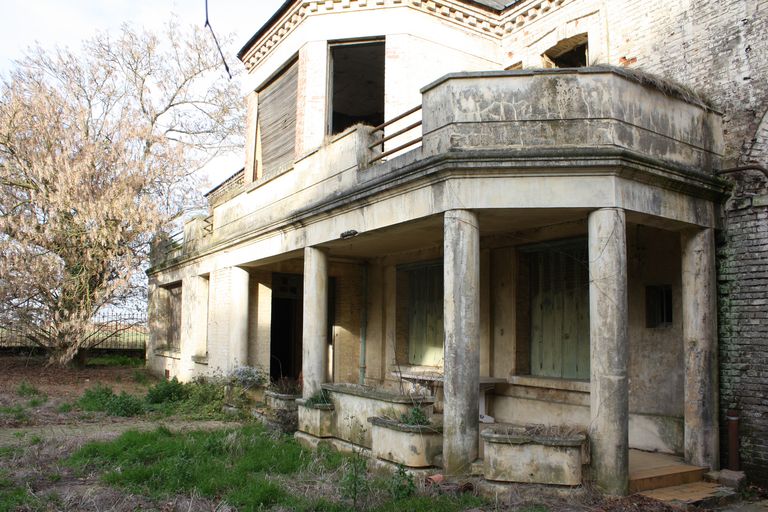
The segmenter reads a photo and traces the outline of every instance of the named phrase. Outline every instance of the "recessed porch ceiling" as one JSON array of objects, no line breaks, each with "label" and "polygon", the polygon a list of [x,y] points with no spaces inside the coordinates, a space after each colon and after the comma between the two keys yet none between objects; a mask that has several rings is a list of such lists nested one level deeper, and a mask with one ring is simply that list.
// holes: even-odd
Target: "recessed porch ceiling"
[{"label": "recessed porch ceiling", "polygon": [[[443,243],[443,215],[435,215],[409,222],[369,232],[361,232],[353,238],[336,240],[321,245],[329,249],[331,257],[358,258],[368,258],[417,250],[436,246]],[[478,212],[481,236],[491,236],[537,229],[548,226],[572,222],[587,219],[588,209],[485,209]],[[348,226],[352,231],[355,226]]]}]

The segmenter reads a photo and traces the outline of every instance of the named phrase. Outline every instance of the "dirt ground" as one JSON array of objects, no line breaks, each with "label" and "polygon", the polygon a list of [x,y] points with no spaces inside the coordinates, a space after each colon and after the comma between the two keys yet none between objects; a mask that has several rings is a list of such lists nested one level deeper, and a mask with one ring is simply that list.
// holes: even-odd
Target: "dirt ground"
[{"label": "dirt ground", "polygon": [[[100,484],[98,475],[79,476],[61,463],[64,459],[89,441],[113,439],[129,429],[150,430],[162,425],[174,431],[198,429],[215,429],[238,424],[219,421],[191,421],[173,417],[155,421],[139,418],[121,418],[69,408],[82,394],[84,390],[98,383],[110,387],[117,393],[124,391],[141,397],[154,382],[141,367],[98,367],[68,368],[46,367],[43,358],[0,355],[0,412],[0,449],[6,452],[0,463],[0,471],[5,470],[7,476],[39,499],[34,507],[23,507],[18,510],[111,511],[156,510],[163,511],[226,511],[228,507],[197,496],[181,496],[163,500],[154,500]],[[38,394],[19,393],[23,384],[38,390]]]},{"label": "dirt ground", "polygon": [[[24,507],[17,510],[108,511],[124,511],[145,510],[197,512],[210,511],[226,512],[232,510],[224,503],[198,496],[177,496],[158,500],[101,484],[98,475],[82,475],[65,466],[62,461],[88,441],[113,439],[129,429],[150,430],[162,425],[174,431],[198,429],[212,429],[238,425],[238,422],[206,421],[192,421],[173,417],[160,420],[112,417],[99,413],[84,412],[72,406],[86,389],[98,383],[110,387],[117,393],[124,391],[141,397],[154,382],[141,367],[100,367],[68,368],[46,367],[43,359],[0,355],[0,472],[0,498],[2,498],[2,478],[10,479],[17,486],[22,486],[37,499],[34,506]],[[667,512],[682,510],[639,496],[615,500],[589,499],[568,503],[561,500],[549,501],[540,496],[535,501],[552,512],[581,511],[642,512]],[[750,512],[764,510],[760,508],[737,508],[723,509]],[[40,393],[23,393],[24,386]],[[514,506],[488,510],[516,510]]]}]

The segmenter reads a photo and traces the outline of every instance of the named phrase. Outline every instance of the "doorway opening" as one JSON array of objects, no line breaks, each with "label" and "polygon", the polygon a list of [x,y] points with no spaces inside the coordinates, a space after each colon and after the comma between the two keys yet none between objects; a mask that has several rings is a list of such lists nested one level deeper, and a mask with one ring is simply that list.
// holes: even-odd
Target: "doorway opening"
[{"label": "doorway opening", "polygon": [[274,382],[282,378],[293,379],[298,379],[302,369],[302,337],[303,315],[303,276],[299,274],[291,274],[273,273],[272,308],[270,352],[270,377]]}]

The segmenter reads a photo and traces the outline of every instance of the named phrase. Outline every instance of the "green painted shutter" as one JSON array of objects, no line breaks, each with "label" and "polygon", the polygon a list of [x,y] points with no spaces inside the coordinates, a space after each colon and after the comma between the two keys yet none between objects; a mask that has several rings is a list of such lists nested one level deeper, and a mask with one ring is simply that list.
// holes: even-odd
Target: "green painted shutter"
[{"label": "green painted shutter", "polygon": [[537,376],[589,380],[589,299],[588,262],[585,242],[572,242],[543,248],[528,253],[531,281],[531,374]]},{"label": "green painted shutter", "polygon": [[427,266],[414,268],[408,271],[410,292],[409,303],[409,360],[411,364],[432,366],[440,364],[443,359],[444,328],[443,323],[443,271],[442,264],[435,264]]}]

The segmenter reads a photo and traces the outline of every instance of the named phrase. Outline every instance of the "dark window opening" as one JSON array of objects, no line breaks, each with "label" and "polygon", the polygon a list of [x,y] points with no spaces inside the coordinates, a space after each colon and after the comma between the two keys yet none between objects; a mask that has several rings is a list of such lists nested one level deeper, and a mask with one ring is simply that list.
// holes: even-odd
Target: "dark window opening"
[{"label": "dark window opening", "polygon": [[384,122],[384,77],[385,45],[382,41],[356,44],[340,44],[331,47],[331,87],[330,130],[331,134],[339,133],[356,124],[362,123],[376,127]]},{"label": "dark window opening", "polygon": [[563,40],[545,52],[542,57],[546,68],[565,68],[584,67],[588,65],[588,43],[587,34],[580,34],[564,40]]},{"label": "dark window opening", "polygon": [[646,328],[653,328],[670,326],[673,321],[672,289],[671,285],[650,285],[646,287]]}]

